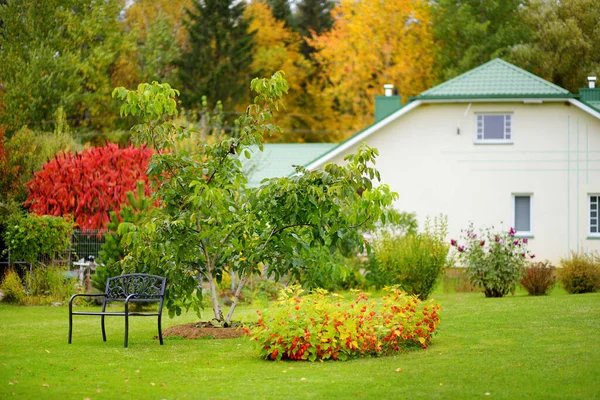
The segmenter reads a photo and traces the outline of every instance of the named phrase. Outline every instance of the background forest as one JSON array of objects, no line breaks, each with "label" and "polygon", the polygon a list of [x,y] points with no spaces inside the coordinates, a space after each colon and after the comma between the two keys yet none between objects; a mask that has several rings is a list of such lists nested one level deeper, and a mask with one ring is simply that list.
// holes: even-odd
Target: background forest
[{"label": "background forest", "polygon": [[393,83],[404,101],[430,87],[451,78],[498,56],[573,92],[584,85],[586,73],[600,72],[600,54],[593,46],[600,42],[600,9],[594,0],[335,0],[255,0],[251,1],[215,0],[0,0],[0,202],[8,197],[21,202],[26,198],[25,182],[59,151],[79,151],[85,146],[115,142],[123,146],[129,143],[129,127],[135,123],[135,117],[119,118],[118,103],[109,95],[115,86],[135,87],[140,82],[168,82],[180,91],[181,122],[205,129],[208,119],[219,123],[203,133],[236,136],[234,120],[250,101],[249,80],[284,69],[291,88],[276,122],[284,129],[281,134],[267,139],[274,142],[338,142],[373,122],[374,95],[382,94],[382,84]]}]

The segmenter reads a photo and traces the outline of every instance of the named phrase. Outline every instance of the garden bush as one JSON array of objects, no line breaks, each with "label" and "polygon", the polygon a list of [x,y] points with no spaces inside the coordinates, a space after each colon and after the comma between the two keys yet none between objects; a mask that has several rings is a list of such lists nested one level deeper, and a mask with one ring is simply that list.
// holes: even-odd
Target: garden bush
[{"label": "garden bush", "polygon": [[492,227],[475,234],[472,223],[462,239],[466,244],[460,244],[455,240],[451,239],[451,245],[457,249],[459,259],[466,268],[467,275],[472,284],[483,289],[485,297],[502,297],[514,290],[521,277],[522,271],[529,258],[535,257],[527,250],[528,238],[516,238],[513,227],[507,232],[495,232]]},{"label": "garden bush", "polygon": [[444,272],[445,268],[449,266],[448,254],[450,246],[445,241],[447,222],[447,217],[437,217],[430,221],[426,221],[424,233],[410,233],[402,236],[398,236],[391,233],[385,232],[375,239],[373,247],[378,267],[390,281],[386,284],[397,284],[407,293],[416,295],[425,300],[434,289],[438,280]]},{"label": "garden bush", "polygon": [[439,305],[431,301],[424,303],[415,296],[404,295],[396,288],[388,288],[380,302],[370,301],[364,293],[357,293],[354,300],[345,300],[342,295],[330,294],[322,289],[305,296],[299,286],[293,286],[283,291],[279,302],[269,308],[263,313],[257,310],[259,316],[258,324],[250,328],[244,326],[244,330],[257,344],[261,355],[267,359],[278,360],[285,359],[314,361],[318,359],[344,360],[362,356],[395,354],[411,347],[427,348],[439,323]]},{"label": "garden bush", "polygon": [[[110,220],[109,211],[118,211],[126,199],[126,193],[136,189],[137,181],[141,180],[148,184],[146,169],[154,151],[146,147],[134,147],[120,148],[115,144],[109,144],[104,147],[89,148],[79,153],[62,153],[43,165],[43,169],[35,174],[35,178],[28,183],[29,195],[25,204],[34,214],[61,216],[72,215],[75,223],[82,229],[105,229]],[[144,189],[147,196],[152,192],[147,184]]]},{"label": "garden bush", "polygon": [[35,264],[40,256],[47,258],[53,259],[57,253],[63,252],[69,248],[72,230],[71,224],[61,217],[43,216],[39,216],[30,214],[24,215],[19,213],[10,215],[4,234],[4,240],[12,259],[27,262]]},{"label": "garden bush", "polygon": [[598,253],[586,253],[582,251],[578,252],[572,252],[569,258],[561,259],[562,269],[559,274],[561,282],[567,292],[573,294],[595,292],[600,286],[600,258]]},{"label": "garden bush", "polygon": [[[363,266],[364,268],[365,286],[368,287],[374,286],[378,291],[384,287],[390,285],[394,280],[394,273],[378,263],[375,252],[371,251],[368,255]],[[400,212],[398,215],[398,220],[395,224],[390,223],[380,226],[378,230],[373,233],[374,246],[379,238],[388,236],[397,237],[410,234],[415,234],[419,231],[415,213]]]},{"label": "garden bush", "polygon": [[2,282],[0,289],[3,293],[3,301],[10,303],[21,303],[27,294],[24,287],[20,277],[17,272],[13,269],[9,269],[6,273]]},{"label": "garden bush", "polygon": [[306,266],[303,268],[296,281],[302,285],[305,289],[315,289],[320,288],[332,292],[354,289],[360,289],[365,287],[365,278],[360,272],[360,266],[356,257],[346,257],[338,253],[331,254],[328,249],[321,247],[315,247],[310,256],[306,258]]},{"label": "garden bush", "polygon": [[67,300],[76,291],[77,279],[67,277],[65,273],[69,270],[64,267],[52,267],[42,265],[35,267],[31,272],[27,271],[26,280],[29,284],[30,292],[28,297],[25,301],[29,304],[47,304],[56,301],[56,302]]},{"label": "garden bush", "polygon": [[521,286],[531,295],[536,296],[549,294],[548,293],[556,283],[556,278],[554,274],[556,268],[548,261],[533,263],[526,267],[523,272],[523,276],[520,281]]}]

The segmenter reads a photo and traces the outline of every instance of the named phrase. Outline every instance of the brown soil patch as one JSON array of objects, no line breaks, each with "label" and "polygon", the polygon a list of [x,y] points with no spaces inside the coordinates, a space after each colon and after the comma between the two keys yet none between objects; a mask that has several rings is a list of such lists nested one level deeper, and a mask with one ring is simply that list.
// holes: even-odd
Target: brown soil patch
[{"label": "brown soil patch", "polygon": [[222,339],[235,338],[244,336],[244,332],[239,327],[228,327],[226,328],[213,326],[210,322],[198,322],[189,324],[177,325],[170,327],[163,332],[163,337],[174,336],[182,337],[185,339],[196,339],[202,337],[211,337],[215,339]]}]

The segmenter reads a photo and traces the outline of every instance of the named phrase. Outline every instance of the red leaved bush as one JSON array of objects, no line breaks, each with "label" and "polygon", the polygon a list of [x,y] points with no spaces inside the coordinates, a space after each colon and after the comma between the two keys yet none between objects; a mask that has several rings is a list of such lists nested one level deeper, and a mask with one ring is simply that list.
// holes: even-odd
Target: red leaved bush
[{"label": "red leaved bush", "polygon": [[135,190],[137,181],[144,181],[146,195],[151,195],[146,170],[153,151],[146,147],[137,148],[132,146],[120,149],[116,144],[109,144],[105,147],[89,148],[77,154],[67,153],[60,154],[44,165],[42,170],[36,173],[34,179],[27,183],[29,194],[26,204],[31,212],[41,215],[66,216],[71,215],[78,226],[83,229],[104,229],[109,221],[109,211],[119,212],[121,204],[126,203],[126,192]]}]

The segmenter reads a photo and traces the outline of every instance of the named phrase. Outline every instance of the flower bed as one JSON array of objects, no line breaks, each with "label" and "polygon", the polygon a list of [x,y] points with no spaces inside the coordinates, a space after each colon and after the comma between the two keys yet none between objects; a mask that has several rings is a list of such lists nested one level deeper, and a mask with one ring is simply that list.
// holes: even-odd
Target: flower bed
[{"label": "flower bed", "polygon": [[323,290],[318,290],[308,295],[303,295],[303,290],[296,286],[284,290],[278,303],[262,313],[257,310],[259,317],[258,324],[252,328],[244,327],[244,331],[259,347],[261,355],[268,359],[310,360],[325,359],[342,360],[370,355],[385,355],[397,353],[408,347],[416,347],[427,348],[440,321],[439,314],[440,306],[433,301],[423,302],[415,296],[404,295],[396,288],[389,288],[381,300],[371,302],[365,293],[357,293],[355,299],[347,300],[340,295],[330,294]]}]

